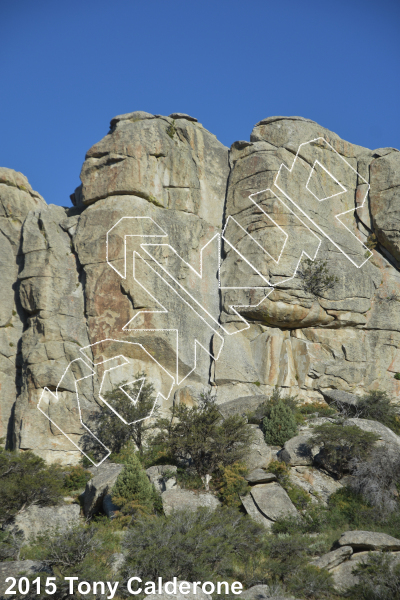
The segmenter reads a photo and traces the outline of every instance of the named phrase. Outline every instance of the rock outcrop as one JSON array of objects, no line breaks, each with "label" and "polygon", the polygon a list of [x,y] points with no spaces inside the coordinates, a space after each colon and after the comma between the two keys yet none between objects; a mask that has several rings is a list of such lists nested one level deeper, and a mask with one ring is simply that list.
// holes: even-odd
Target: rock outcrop
[{"label": "rock outcrop", "polygon": [[[236,142],[228,150],[194,118],[177,112],[165,117],[138,111],[113,118],[109,133],[88,151],[81,173],[81,186],[74,191],[70,209],[48,204],[31,187],[24,176],[9,169],[0,168],[0,434],[11,448],[34,451],[50,462],[76,464],[88,443],[98,444],[105,457],[107,449],[89,433],[92,414],[104,408],[102,394],[144,370],[154,383],[163,411],[174,401],[193,403],[203,391],[211,389],[223,411],[241,413],[251,410],[277,387],[309,401],[321,400],[335,390],[358,396],[367,390],[382,389],[399,401],[400,381],[394,377],[400,370],[400,153],[394,148],[371,150],[346,142],[313,121],[296,117],[269,117],[256,124],[248,142]],[[325,262],[330,274],[336,278],[335,286],[313,293],[299,273],[305,266],[303,251],[312,259]],[[297,450],[291,449],[291,461],[299,461]],[[237,409],[231,404],[240,397]]]},{"label": "rock outcrop", "polygon": [[297,517],[298,513],[287,493],[277,482],[273,481],[274,478],[270,478],[268,483],[258,483],[251,486],[250,493],[240,498],[247,513],[254,520],[269,530],[274,522],[280,517]]},{"label": "rock outcrop", "polygon": [[201,507],[206,507],[214,510],[220,506],[220,502],[218,500],[213,494],[205,492],[196,492],[189,490],[174,488],[162,492],[161,496],[164,513],[169,516],[174,510],[183,510],[185,509],[194,511]]},{"label": "rock outcrop", "polygon": [[[45,573],[50,576],[53,575],[53,569],[41,561],[25,560],[23,561],[13,561],[0,563],[0,599],[3,600],[14,596],[5,595],[6,590],[11,586],[11,581],[6,582],[7,577],[33,576]],[[17,588],[14,587],[13,591],[17,592]]]},{"label": "rock outcrop", "polygon": [[86,517],[90,517],[97,512],[105,509],[106,514],[113,512],[113,508],[111,500],[111,492],[123,468],[123,464],[105,463],[96,470],[96,474],[92,479],[87,482],[85,490],[82,496],[83,513]]},{"label": "rock outcrop", "polygon": [[332,574],[335,590],[339,593],[345,595],[351,587],[358,583],[359,579],[353,571],[357,566],[368,561],[371,554],[377,554],[383,551],[389,554],[393,565],[400,564],[400,540],[386,534],[378,532],[360,531],[347,531],[342,534],[337,543],[339,547],[324,555],[311,560],[310,564],[322,569],[326,569]]},{"label": "rock outcrop", "polygon": [[10,526],[13,529],[17,532],[21,532],[25,541],[48,532],[54,533],[64,531],[69,528],[77,526],[80,522],[80,506],[77,504],[70,504],[51,507],[41,507],[33,505],[24,511],[18,514]]},{"label": "rock outcrop", "polygon": [[146,473],[150,481],[155,487],[160,494],[177,486],[176,476],[177,468],[175,465],[156,465],[146,469]]}]

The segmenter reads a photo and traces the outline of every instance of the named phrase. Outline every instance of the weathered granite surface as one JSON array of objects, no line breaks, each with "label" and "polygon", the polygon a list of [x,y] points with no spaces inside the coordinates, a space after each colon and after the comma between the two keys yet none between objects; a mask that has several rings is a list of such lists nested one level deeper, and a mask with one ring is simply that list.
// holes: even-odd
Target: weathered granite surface
[{"label": "weathered granite surface", "polygon": [[[400,381],[393,377],[400,371],[400,153],[392,148],[371,150],[349,143],[311,120],[294,117],[271,117],[257,123],[248,142],[235,142],[229,150],[192,117],[178,113],[165,117],[138,111],[113,118],[109,133],[88,151],[81,173],[82,184],[72,196],[73,208],[47,205],[22,174],[0,168],[0,435],[17,449],[33,450],[51,462],[73,464],[79,461],[85,422],[104,405],[99,394],[144,369],[155,384],[165,410],[180,387],[190,391],[191,398],[211,387],[220,404],[256,396],[262,401],[277,386],[310,402],[334,389],[360,396],[365,390],[384,389],[398,402]],[[312,257],[325,260],[337,283],[316,298],[294,272],[304,251]],[[128,363],[106,372],[105,361],[123,354]],[[221,287],[218,291],[218,235],[222,235]],[[335,174],[337,184],[313,161],[315,157]],[[177,362],[179,384],[169,393]],[[366,251],[361,242],[371,248],[373,256],[362,265]],[[165,267],[172,276],[166,285],[160,277]],[[179,352],[176,356],[176,335],[171,329],[179,329]],[[133,251],[147,260],[137,259],[133,275]],[[44,414],[36,409],[45,387],[49,389],[40,401]],[[170,313],[149,311],[160,310],[159,302]],[[145,329],[169,329],[155,334]],[[286,196],[297,198],[296,208]],[[164,246],[140,248],[144,243]],[[322,137],[326,142],[307,143]],[[346,211],[342,222],[335,217]]]}]

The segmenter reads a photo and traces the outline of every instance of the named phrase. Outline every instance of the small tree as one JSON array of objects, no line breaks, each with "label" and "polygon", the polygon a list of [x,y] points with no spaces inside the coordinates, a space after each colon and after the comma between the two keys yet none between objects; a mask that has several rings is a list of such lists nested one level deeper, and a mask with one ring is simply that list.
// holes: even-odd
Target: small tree
[{"label": "small tree", "polygon": [[[154,428],[154,419],[159,413],[159,407],[155,405],[154,386],[149,382],[145,381],[143,385],[141,380],[147,376],[142,372],[135,375],[136,382],[128,387],[125,381],[118,387],[104,394],[105,400],[131,425],[126,425],[115,413],[105,406],[94,416],[97,426],[97,436],[112,452],[117,453],[132,439],[142,455],[143,447],[147,432]],[[148,419],[151,414],[153,420]],[[128,395],[137,402],[132,401]],[[121,388],[125,389],[126,393]]]},{"label": "small tree", "polygon": [[112,491],[112,498],[114,503],[121,507],[123,514],[130,514],[138,512],[144,513],[148,513],[152,512],[156,498],[156,492],[139,460],[137,453],[132,453],[127,460],[123,470],[120,474]]},{"label": "small tree", "polygon": [[365,460],[369,455],[373,447],[374,442],[378,440],[378,436],[370,432],[364,431],[354,425],[346,426],[342,424],[325,423],[314,428],[314,433],[307,443],[310,448],[317,446],[321,449],[314,459],[316,463],[321,465],[340,479],[344,474],[350,470],[350,462],[354,459]]},{"label": "small tree", "polygon": [[297,273],[302,282],[302,286],[305,291],[317,297],[321,296],[323,292],[333,288],[339,280],[337,277],[331,274],[327,266],[327,261],[317,259],[313,260],[306,258],[303,262]]},{"label": "small tree", "polygon": [[271,408],[270,417],[265,417],[263,423],[265,434],[265,439],[268,444],[282,446],[288,440],[297,434],[297,426],[295,418],[290,408],[283,403],[281,399]]},{"label": "small tree", "polygon": [[0,524],[10,520],[23,510],[34,504],[42,506],[56,505],[60,501],[63,495],[62,489],[63,485],[63,474],[60,468],[54,465],[48,466],[43,459],[30,452],[17,453],[8,451],[0,448]]},{"label": "small tree", "polygon": [[253,438],[253,432],[241,416],[236,415],[223,419],[214,399],[208,395],[203,395],[196,407],[188,407],[183,404],[175,405],[171,410],[171,418],[158,420],[158,426],[161,431],[157,439],[165,444],[172,456],[177,460],[186,460],[190,458],[196,471],[203,481],[207,490],[213,473],[222,466],[227,466],[239,461],[244,457]]}]

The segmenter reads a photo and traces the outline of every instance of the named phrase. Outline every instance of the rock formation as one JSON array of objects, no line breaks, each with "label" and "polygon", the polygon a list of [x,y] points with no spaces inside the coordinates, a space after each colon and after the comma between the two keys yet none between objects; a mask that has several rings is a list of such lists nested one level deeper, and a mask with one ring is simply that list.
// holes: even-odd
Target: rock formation
[{"label": "rock formation", "polygon": [[[83,433],[92,413],[104,407],[100,392],[134,378],[143,369],[153,382],[164,410],[176,399],[185,403],[209,386],[220,404],[240,398],[269,395],[275,385],[306,400],[323,400],[323,394],[335,389],[359,395],[370,389],[385,389],[394,399],[399,399],[400,381],[394,377],[400,369],[400,153],[392,148],[371,150],[349,143],[312,121],[298,117],[271,117],[257,123],[248,141],[235,142],[229,151],[193,117],[178,113],[165,117],[139,111],[112,118],[110,132],[88,151],[81,172],[82,185],[72,194],[72,208],[48,205],[20,173],[2,167],[0,174],[0,428],[9,445],[23,451],[31,449],[48,460],[74,465],[79,459]],[[305,264],[303,250],[311,258],[323,262],[336,281],[333,287],[315,295],[294,271]],[[220,242],[223,261],[219,270]]]}]

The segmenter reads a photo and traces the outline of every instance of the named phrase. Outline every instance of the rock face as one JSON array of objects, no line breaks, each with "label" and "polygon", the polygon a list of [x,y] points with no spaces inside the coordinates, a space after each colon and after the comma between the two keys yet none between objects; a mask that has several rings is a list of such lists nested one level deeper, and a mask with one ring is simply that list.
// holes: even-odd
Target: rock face
[{"label": "rock face", "polygon": [[0,437],[8,438],[8,443],[11,444],[14,426],[13,414],[17,397],[20,393],[23,385],[21,351],[21,338],[24,328],[27,324],[27,315],[22,306],[17,286],[17,278],[24,261],[21,245],[21,230],[29,212],[46,207],[46,202],[37,192],[33,191],[25,176],[11,169],[0,168],[0,279],[1,283],[0,298]]},{"label": "rock face", "polygon": [[393,565],[400,564],[400,558],[399,545],[400,541],[388,535],[377,532],[361,531],[349,531],[342,534],[338,542],[340,547],[320,557],[312,559],[309,563],[315,566],[326,569],[332,574],[335,588],[337,592],[345,595],[351,587],[358,583],[359,579],[357,575],[352,572],[361,563],[367,562],[371,554],[376,554],[383,551],[389,554]]},{"label": "rock face", "polygon": [[205,507],[210,508],[213,510],[217,508],[220,504],[216,497],[210,493],[197,493],[193,491],[175,488],[165,491],[161,495],[164,513],[167,515],[171,514],[174,510],[180,510],[184,509],[195,510],[200,507]]},{"label": "rock face", "polygon": [[251,444],[247,455],[244,460],[245,463],[249,471],[266,468],[272,460],[272,450],[265,442],[263,433],[257,425],[248,425],[248,427],[252,428],[254,436],[254,440]]},{"label": "rock face", "polygon": [[351,546],[343,546],[337,549],[309,562],[319,568],[332,569],[351,557],[353,550]]},{"label": "rock face", "polygon": [[360,531],[349,531],[342,534],[338,541],[339,546],[351,546],[355,550],[363,551],[372,550],[400,551],[400,540],[386,534],[378,532]]},{"label": "rock face", "polygon": [[[49,575],[54,575],[51,567],[39,561],[26,560],[24,561],[17,561],[0,563],[0,596],[1,600],[5,600],[14,596],[4,595],[6,590],[11,584],[11,582],[5,583],[6,578],[10,577],[27,576],[35,575],[37,573],[46,573]],[[18,588],[14,588],[15,592]]]},{"label": "rock face", "polygon": [[145,469],[150,481],[160,493],[162,493],[168,490],[173,488],[177,485],[176,481],[176,477],[177,467],[174,465],[156,465]]},{"label": "rock face", "polygon": [[285,490],[276,482],[252,485],[250,492],[247,496],[241,498],[243,506],[248,514],[257,522],[261,524],[268,529],[271,527],[274,521],[283,516],[297,516],[298,513]]},{"label": "rock face", "polygon": [[250,485],[265,483],[269,483],[276,480],[276,475],[272,473],[268,473],[261,468],[257,468],[250,472],[245,478]]},{"label": "rock face", "polygon": [[51,507],[39,507],[34,505],[17,515],[11,526],[19,531],[23,532],[25,541],[29,541],[29,538],[34,537],[47,531],[54,531],[58,530],[63,531],[67,528],[78,525],[80,521],[80,506],[76,504]]},{"label": "rock face", "polygon": [[[313,121],[296,117],[269,117],[256,124],[248,142],[235,142],[229,151],[193,117],[178,112],[166,117],[138,111],[112,118],[110,132],[88,151],[81,173],[82,184],[72,195],[73,208],[48,205],[20,173],[0,168],[0,433],[9,445],[21,450],[33,450],[50,462],[77,464],[83,450],[94,443],[105,457],[108,452],[89,432],[93,413],[104,408],[103,394],[144,370],[153,383],[164,411],[173,401],[193,404],[203,391],[211,389],[223,411],[240,413],[251,410],[278,386],[283,392],[316,401],[335,390],[358,396],[368,390],[381,389],[398,399],[400,383],[394,376],[400,371],[400,242],[398,225],[400,210],[400,153],[392,148],[370,150],[345,141]],[[304,253],[324,262],[337,280],[333,288],[314,293],[296,269],[305,270]]]},{"label": "rock face", "polygon": [[299,466],[297,467],[292,467],[290,470],[289,476],[292,483],[300,487],[310,495],[311,501],[315,503],[322,502],[326,504],[329,497],[331,495],[343,487],[341,483],[329,476],[324,472],[317,469],[304,466]]},{"label": "rock face", "polygon": [[104,508],[107,514],[113,512],[114,508],[112,505],[110,493],[117,480],[117,479],[123,468],[123,464],[105,463],[97,469],[97,475],[87,482],[85,491],[83,495],[83,510],[86,517],[90,516]]}]

